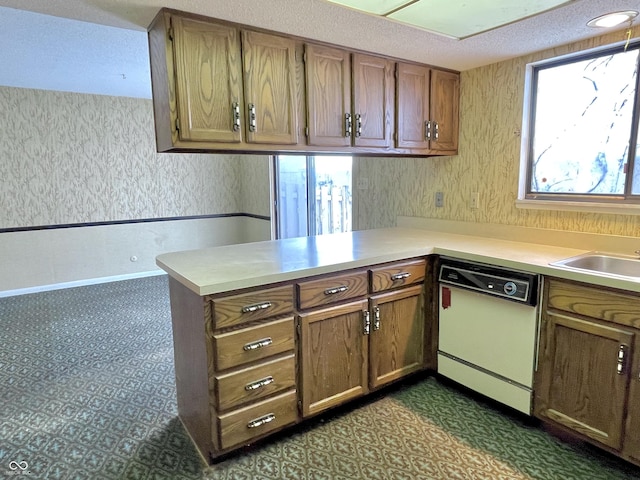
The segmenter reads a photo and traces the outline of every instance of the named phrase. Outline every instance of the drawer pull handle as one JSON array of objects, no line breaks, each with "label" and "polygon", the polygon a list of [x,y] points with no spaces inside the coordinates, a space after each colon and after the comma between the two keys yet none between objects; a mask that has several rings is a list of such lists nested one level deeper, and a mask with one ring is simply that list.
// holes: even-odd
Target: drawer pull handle
[{"label": "drawer pull handle", "polygon": [[245,386],[245,391],[250,391],[258,389],[268,385],[274,382],[274,378],[272,376],[268,376],[264,378],[250,383]]},{"label": "drawer pull handle", "polygon": [[273,413],[269,413],[269,414],[257,418],[248,422],[247,427],[248,428],[256,428],[273,421],[277,418],[276,417]]},{"label": "drawer pull handle", "polygon": [[341,293],[347,291],[349,287],[345,285],[341,285],[341,286],[330,288],[325,290],[324,293],[326,295],[331,295]]},{"label": "drawer pull handle", "polygon": [[393,281],[402,280],[406,279],[411,276],[411,273],[407,272],[402,272],[395,274],[391,275],[391,280]]},{"label": "drawer pull handle", "polygon": [[265,347],[271,345],[273,342],[271,337],[268,337],[254,342],[248,343],[243,346],[244,351],[250,351]]},{"label": "drawer pull handle", "polygon": [[272,304],[271,302],[265,302],[257,304],[249,305],[242,307],[242,313],[250,313],[269,308],[273,305]]}]

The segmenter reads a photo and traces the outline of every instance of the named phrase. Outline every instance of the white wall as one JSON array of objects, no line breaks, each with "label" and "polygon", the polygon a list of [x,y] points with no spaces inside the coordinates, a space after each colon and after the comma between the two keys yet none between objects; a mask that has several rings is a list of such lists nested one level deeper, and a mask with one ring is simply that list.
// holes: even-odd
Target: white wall
[{"label": "white wall", "polygon": [[73,228],[50,229],[0,234],[0,297],[45,290],[162,273],[155,263],[155,257],[161,253],[269,239],[270,221],[247,217],[229,217],[108,225]]}]

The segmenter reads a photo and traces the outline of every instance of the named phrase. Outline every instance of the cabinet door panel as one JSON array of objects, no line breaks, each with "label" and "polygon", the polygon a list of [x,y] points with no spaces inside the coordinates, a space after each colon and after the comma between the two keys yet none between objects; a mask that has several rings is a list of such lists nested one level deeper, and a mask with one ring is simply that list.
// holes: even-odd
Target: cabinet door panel
[{"label": "cabinet door panel", "polygon": [[628,409],[623,447],[623,454],[633,459],[637,462],[640,462],[640,339],[636,336],[632,362],[630,370],[630,382],[628,402],[627,401]]},{"label": "cabinet door panel", "polygon": [[432,139],[430,147],[433,150],[457,150],[458,146],[459,124],[459,97],[460,93],[459,78],[459,74],[435,70],[431,70],[430,119],[438,126],[432,126]]},{"label": "cabinet door panel", "polygon": [[351,96],[351,77],[350,54],[344,50],[308,44],[305,51],[306,61],[306,76],[308,108],[308,125],[309,131],[308,144],[320,146],[351,146],[351,137],[347,133],[345,126],[345,115],[350,114]]},{"label": "cabinet door panel", "polygon": [[424,364],[424,333],[425,321],[423,305],[422,284],[390,293],[378,295],[371,298],[372,322],[369,357],[370,361],[370,388],[376,388],[418,370],[422,369]]},{"label": "cabinet door panel", "polygon": [[430,71],[428,67],[410,64],[398,63],[397,107],[397,148],[410,148],[429,149],[429,142],[426,138],[426,122],[429,118],[429,91]]},{"label": "cabinet door panel", "polygon": [[353,111],[354,145],[369,147],[391,147],[393,125],[394,79],[393,74],[394,64],[391,60],[374,56],[359,54],[353,54],[353,92],[354,100]]},{"label": "cabinet door panel", "polygon": [[363,330],[363,313],[367,308],[367,301],[361,301],[325,309],[300,316],[301,332],[301,354],[299,358],[301,363],[302,403],[303,416],[312,415],[367,393],[367,364],[368,360],[367,337]]},{"label": "cabinet door panel", "polygon": [[234,130],[234,104],[242,105],[241,90],[241,68],[240,47],[237,30],[229,27],[176,17],[172,18],[174,34],[174,51],[176,70],[177,107],[179,135],[182,140],[217,142],[241,142],[241,129]]},{"label": "cabinet door panel", "polygon": [[[295,69],[295,42],[291,39],[250,31],[243,31],[243,56],[247,128],[247,141],[255,143],[297,144],[297,127]],[[255,113],[255,129],[251,125],[251,104]]]},{"label": "cabinet door panel", "polygon": [[[633,345],[634,333],[618,327],[565,316],[547,311],[540,370],[543,375],[536,391],[535,415],[550,419],[614,449],[620,449],[628,381],[627,365]],[[617,373],[619,352],[622,345],[625,350],[625,363],[621,373]]]}]

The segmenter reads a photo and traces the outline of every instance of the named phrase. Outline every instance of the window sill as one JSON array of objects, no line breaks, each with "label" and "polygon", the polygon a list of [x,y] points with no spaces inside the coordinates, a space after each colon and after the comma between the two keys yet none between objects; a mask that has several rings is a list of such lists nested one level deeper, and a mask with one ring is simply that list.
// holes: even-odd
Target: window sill
[{"label": "window sill", "polygon": [[587,202],[580,202],[560,201],[542,200],[516,199],[516,208],[526,209],[560,211],[569,211],[606,214],[629,215],[640,215],[640,204],[618,204]]}]

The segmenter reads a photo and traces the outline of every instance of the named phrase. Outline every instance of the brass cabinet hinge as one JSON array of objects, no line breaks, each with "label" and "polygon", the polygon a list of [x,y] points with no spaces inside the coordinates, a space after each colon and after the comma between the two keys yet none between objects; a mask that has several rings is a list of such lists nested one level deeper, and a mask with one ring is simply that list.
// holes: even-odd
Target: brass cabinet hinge
[{"label": "brass cabinet hinge", "polygon": [[179,119],[177,118],[176,117],[175,126],[176,131],[179,131],[180,129],[179,123]]}]

